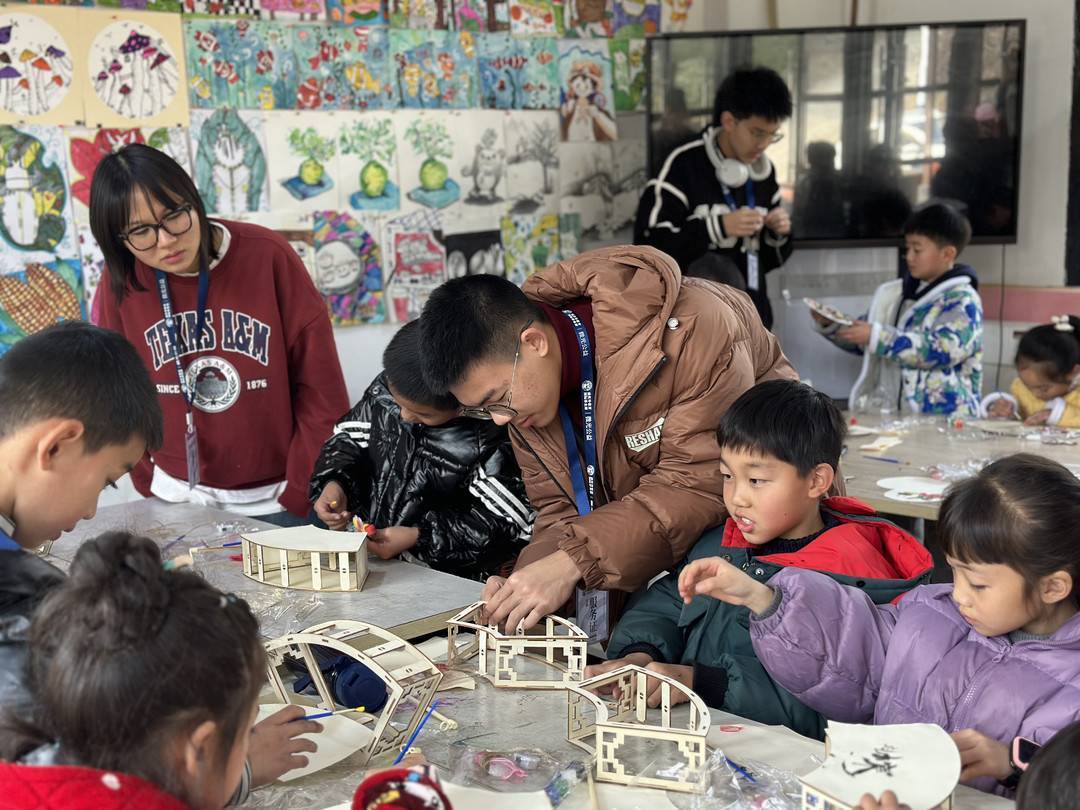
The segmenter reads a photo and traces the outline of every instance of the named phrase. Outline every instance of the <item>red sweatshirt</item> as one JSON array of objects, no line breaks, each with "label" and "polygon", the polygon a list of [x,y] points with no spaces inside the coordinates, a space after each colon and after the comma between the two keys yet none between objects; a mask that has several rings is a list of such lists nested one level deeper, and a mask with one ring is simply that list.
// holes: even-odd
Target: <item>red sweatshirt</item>
[{"label": "red sweatshirt", "polygon": [[0,763],[0,807],[4,810],[151,810],[191,810],[187,804],[151,784],[131,775],[73,766],[34,766]]},{"label": "red sweatshirt", "polygon": [[[168,277],[181,357],[195,400],[193,410],[200,455],[200,485],[221,489],[245,489],[288,481],[279,503],[298,516],[308,514],[307,488],[317,455],[339,416],[350,408],[326,306],[297,255],[279,234],[257,225],[222,220],[231,235],[227,251],[211,272],[205,319],[207,331],[202,350],[191,349],[197,321],[198,277]],[[131,473],[137,490],[148,497],[154,464],[173,477],[186,482],[185,407],[154,271],[137,261],[136,275],[144,291],[130,290],[120,305],[106,283],[100,289],[101,325],[121,332],[141,353],[159,393],[165,421],[164,445]]]}]

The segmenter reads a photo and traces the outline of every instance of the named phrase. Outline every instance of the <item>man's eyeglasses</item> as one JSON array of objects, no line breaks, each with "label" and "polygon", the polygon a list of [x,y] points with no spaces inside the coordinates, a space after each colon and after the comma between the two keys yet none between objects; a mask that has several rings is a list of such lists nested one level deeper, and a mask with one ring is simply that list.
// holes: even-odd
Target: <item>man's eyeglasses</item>
[{"label": "man's eyeglasses", "polygon": [[763,143],[774,144],[780,142],[784,137],[784,133],[780,132],[773,132],[757,127],[749,128],[750,137],[757,143]]},{"label": "man's eyeglasses", "polygon": [[520,330],[517,340],[511,378],[507,393],[507,398],[505,404],[499,403],[477,407],[462,407],[460,412],[461,416],[490,421],[494,417],[505,417],[511,420],[515,419],[519,416],[519,412],[511,406],[513,392],[523,333],[532,325],[535,319],[530,319]]},{"label": "man's eyeglasses", "polygon": [[140,225],[120,234],[120,238],[128,244],[133,250],[144,251],[154,248],[158,244],[160,230],[164,230],[172,236],[180,236],[189,231],[193,223],[190,204],[186,204],[166,214],[157,224]]}]

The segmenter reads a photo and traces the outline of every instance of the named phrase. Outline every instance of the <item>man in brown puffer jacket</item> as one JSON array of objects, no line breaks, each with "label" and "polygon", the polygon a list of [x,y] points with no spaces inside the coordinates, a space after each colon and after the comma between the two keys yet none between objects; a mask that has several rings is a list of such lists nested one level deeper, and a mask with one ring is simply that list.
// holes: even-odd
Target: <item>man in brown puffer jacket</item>
[{"label": "man in brown puffer jacket", "polygon": [[[682,560],[691,544],[707,529],[725,520],[716,428],[727,407],[746,390],[762,380],[797,377],[774,336],[765,329],[747,294],[700,279],[683,279],[677,264],[666,254],[647,246],[619,246],[594,250],[536,273],[522,288],[494,276],[471,276],[449,281],[433,292],[421,316],[423,373],[432,390],[453,392],[469,415],[511,424],[510,432],[530,501],[538,513],[532,537],[510,578],[490,577],[483,594],[491,621],[528,628],[566,603],[580,582],[576,615],[593,638],[603,638],[616,617],[608,609],[607,591],[631,592]],[[589,436],[595,441],[595,469],[589,467]]]}]

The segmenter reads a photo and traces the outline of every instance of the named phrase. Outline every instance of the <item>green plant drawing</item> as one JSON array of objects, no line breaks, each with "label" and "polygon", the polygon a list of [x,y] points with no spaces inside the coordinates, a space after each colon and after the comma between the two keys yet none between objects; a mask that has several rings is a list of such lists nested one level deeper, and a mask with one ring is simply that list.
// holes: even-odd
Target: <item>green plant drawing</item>
[{"label": "green plant drawing", "polygon": [[314,186],[320,183],[325,173],[325,168],[323,164],[336,154],[336,146],[332,137],[321,136],[315,129],[310,127],[304,130],[294,129],[289,133],[288,142],[291,152],[306,159],[300,164],[298,172],[300,179],[304,184]]},{"label": "green plant drawing", "polygon": [[448,167],[439,158],[449,159],[453,153],[451,136],[442,122],[415,120],[406,130],[405,137],[416,152],[427,156],[420,168],[420,183],[423,190],[434,191],[444,188],[449,176]]},{"label": "green plant drawing", "polygon": [[343,154],[353,154],[366,163],[361,170],[359,179],[362,192],[369,198],[378,198],[384,193],[389,179],[388,165],[393,161],[396,146],[391,119],[385,118],[374,122],[356,121],[350,129],[343,130],[340,135],[340,146]]}]

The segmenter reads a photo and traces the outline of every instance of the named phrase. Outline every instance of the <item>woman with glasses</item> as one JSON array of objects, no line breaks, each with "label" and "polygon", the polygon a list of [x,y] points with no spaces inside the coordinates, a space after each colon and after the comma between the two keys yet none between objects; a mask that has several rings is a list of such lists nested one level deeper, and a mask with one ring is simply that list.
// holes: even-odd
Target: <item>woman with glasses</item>
[{"label": "woman with glasses", "polygon": [[713,125],[706,128],[699,137],[673,150],[641,196],[635,226],[634,243],[651,245],[673,256],[685,274],[731,284],[730,269],[733,263],[742,281],[741,287],[749,293],[766,327],[772,327],[772,313],[766,290],[765,274],[783,264],[791,254],[790,218],[781,205],[781,196],[774,166],[765,152],[784,137],[779,128],[792,114],[792,97],[783,79],[770,68],[739,69],[725,79],[716,95]]},{"label": "woman with glasses", "polygon": [[140,351],[157,386],[165,419],[165,443],[131,473],[138,492],[172,502],[195,502],[285,525],[308,521],[307,485],[319,448],[349,404],[326,306],[297,255],[279,234],[254,224],[209,219],[194,182],[172,158],[148,146],[132,144],[105,158],[94,173],[90,204],[91,228],[108,266],[108,282],[99,289],[100,324],[120,332]]}]

